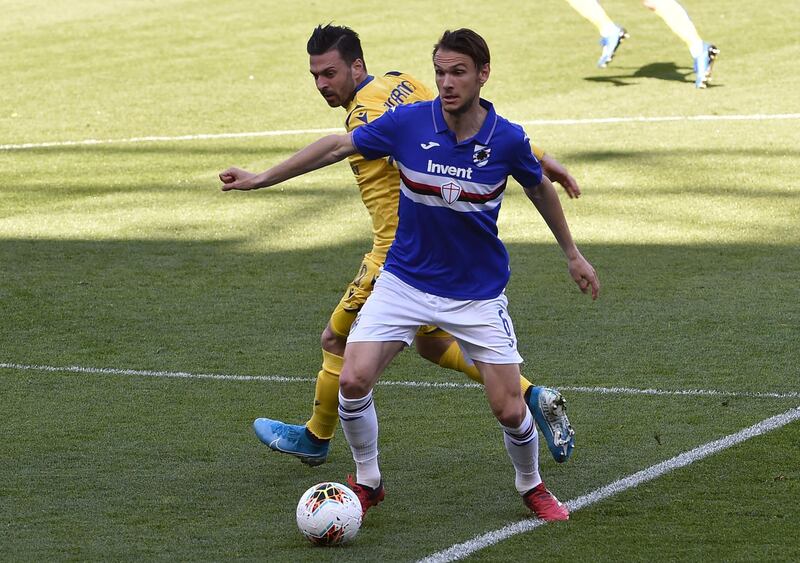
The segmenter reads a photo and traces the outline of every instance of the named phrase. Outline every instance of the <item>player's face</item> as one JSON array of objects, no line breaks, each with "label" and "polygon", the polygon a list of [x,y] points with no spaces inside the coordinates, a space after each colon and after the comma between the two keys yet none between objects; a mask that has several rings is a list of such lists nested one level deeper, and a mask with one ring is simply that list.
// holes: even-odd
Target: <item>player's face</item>
[{"label": "player's face", "polygon": [[[336,107],[345,106],[352,98],[355,92],[356,84],[353,75],[353,68],[343,60],[338,50],[333,49],[323,54],[310,56],[310,71],[315,80],[316,87],[330,107]],[[356,60],[354,64],[361,62]]]},{"label": "player's face", "polygon": [[437,86],[443,110],[451,114],[458,115],[462,114],[479,103],[480,89],[489,77],[489,64],[486,64],[479,70],[470,56],[452,51],[439,49],[434,56],[434,66]]}]

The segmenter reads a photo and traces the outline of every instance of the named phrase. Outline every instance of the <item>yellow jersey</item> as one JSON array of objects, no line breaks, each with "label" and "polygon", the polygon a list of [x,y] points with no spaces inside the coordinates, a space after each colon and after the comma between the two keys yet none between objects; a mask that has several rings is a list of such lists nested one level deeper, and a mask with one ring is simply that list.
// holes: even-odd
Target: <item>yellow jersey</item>
[{"label": "yellow jersey", "polygon": [[[372,218],[373,246],[370,254],[375,261],[382,265],[396,233],[400,180],[398,170],[385,158],[374,160],[367,160],[357,152],[348,159],[360,190],[362,200]],[[347,132],[373,121],[389,110],[396,106],[435,99],[435,95],[432,91],[414,77],[400,72],[393,71],[379,77],[370,76],[359,85],[353,99],[346,107],[347,114],[345,125]],[[541,159],[544,153],[534,145],[532,149],[537,159]]]},{"label": "yellow jersey", "polygon": [[[348,159],[360,190],[362,200],[372,218],[373,246],[371,253],[376,261],[382,264],[396,233],[400,180],[398,170],[385,158],[374,160],[367,160],[357,152]],[[358,88],[353,99],[346,108],[347,112],[345,127],[348,132],[358,127],[375,120],[388,110],[395,106],[434,99],[434,94],[426,86],[410,75],[398,72],[389,72],[379,77],[368,77]]]}]

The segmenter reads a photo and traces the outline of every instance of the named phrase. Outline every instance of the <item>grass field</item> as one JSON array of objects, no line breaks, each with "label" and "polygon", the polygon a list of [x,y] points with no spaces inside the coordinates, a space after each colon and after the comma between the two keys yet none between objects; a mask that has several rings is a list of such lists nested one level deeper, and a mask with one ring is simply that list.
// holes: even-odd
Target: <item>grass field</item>
[{"label": "grass field", "polygon": [[[481,390],[405,351],[390,368],[376,392],[387,500],[371,512],[355,543],[342,549],[312,548],[294,527],[294,506],[303,491],[319,480],[342,480],[353,467],[344,438],[337,436],[329,463],[313,469],[268,451],[253,435],[249,424],[260,415],[300,423],[309,415],[320,357],[318,335],[370,242],[368,221],[347,165],[340,164],[262,192],[222,194],[215,174],[229,165],[262,170],[318,137],[317,133],[200,138],[196,135],[338,128],[345,114],[327,107],[308,76],[305,42],[314,25],[333,21],[359,30],[371,73],[401,69],[433,82],[429,50],[443,29],[469,25],[484,35],[493,51],[492,76],[483,94],[569,168],[585,192],[579,201],[562,200],[578,244],[602,277],[602,297],[593,303],[574,288],[552,237],[516,184],[508,190],[499,225],[513,262],[509,297],[527,377],[565,390],[578,439],[575,454],[563,467],[541,452],[542,477],[561,500],[571,500],[774,416],[796,413],[800,400],[800,188],[797,183],[800,73],[796,2],[684,1],[701,33],[723,50],[709,90],[695,91],[687,49],[640,1],[608,0],[603,6],[632,33],[608,70],[593,67],[599,52],[593,28],[560,0],[521,3],[502,0],[468,8],[462,2],[355,2],[325,3],[86,0],[46,2],[0,1],[0,371],[0,560],[127,560],[410,561],[529,518],[513,487],[513,471]],[[575,511],[569,522],[542,526],[474,552],[468,560],[800,560],[800,423],[795,421]],[[451,387],[408,386],[403,382],[454,383]],[[253,379],[205,377],[201,375],[259,376]]]}]

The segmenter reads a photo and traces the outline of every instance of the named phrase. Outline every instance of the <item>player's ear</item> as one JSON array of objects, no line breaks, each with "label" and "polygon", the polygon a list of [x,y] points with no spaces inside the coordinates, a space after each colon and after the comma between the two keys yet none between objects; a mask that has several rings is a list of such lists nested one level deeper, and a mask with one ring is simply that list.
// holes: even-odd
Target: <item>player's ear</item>
[{"label": "player's ear", "polygon": [[366,73],[366,66],[363,60],[359,58],[356,58],[351,65],[351,69],[354,71],[358,71],[361,72]]},{"label": "player's ear", "polygon": [[482,87],[488,80],[490,73],[490,64],[486,63],[478,70],[479,81]]}]

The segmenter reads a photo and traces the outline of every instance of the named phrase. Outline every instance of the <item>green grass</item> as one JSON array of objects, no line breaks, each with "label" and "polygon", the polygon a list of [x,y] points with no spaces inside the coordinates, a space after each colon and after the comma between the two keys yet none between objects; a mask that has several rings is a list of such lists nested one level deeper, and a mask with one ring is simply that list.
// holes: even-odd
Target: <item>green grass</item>
[{"label": "green grass", "polygon": [[[303,5],[236,2],[83,2],[4,2],[0,28],[0,100],[0,144],[337,127],[345,116],[323,104],[308,75],[304,44],[313,25],[334,20],[360,31],[372,73],[401,68],[431,81],[430,48],[443,29],[472,25],[488,39],[495,60],[485,94],[506,117],[521,121],[619,116],[738,115],[796,113],[798,49],[792,24],[800,14],[792,1],[772,2],[770,14],[752,2],[684,2],[702,34],[723,49],[712,88],[697,92],[684,46],[638,2],[604,1],[607,10],[633,34],[609,69],[597,70],[594,30],[562,1],[495,2],[480,11],[445,2],[427,19],[429,4],[413,1],[387,10],[380,2]],[[353,546],[330,550],[311,548],[294,527],[294,505],[306,487],[321,480],[341,480],[353,466],[342,436],[335,441],[330,463],[315,469],[267,452],[248,428],[253,418],[266,415],[300,423],[309,413],[314,384],[194,380],[1,369],[0,553],[8,560],[414,560],[525,517],[496,424],[477,389],[426,390],[384,386],[376,390],[387,501],[372,512]],[[344,163],[263,192],[221,194],[215,174],[231,164],[261,170],[316,138],[313,134],[280,137],[68,146],[0,152],[0,363],[250,375],[314,376],[320,360],[319,333],[369,243],[369,220]],[[584,188],[584,198],[563,202],[575,237],[602,277],[602,298],[593,304],[573,288],[553,239],[516,185],[508,190],[499,226],[511,254],[513,273],[508,293],[528,377],[547,385],[716,390],[737,393],[797,393],[800,331],[800,194],[796,182],[798,122],[745,120],[525,126],[532,138],[566,164]],[[798,560],[800,425],[794,423],[574,513],[569,523],[545,526],[476,553],[471,560],[494,561],[558,556],[567,560]],[[567,500],[796,406],[799,400],[734,397],[638,396],[572,392],[567,395],[579,442],[571,462],[559,467],[543,451],[542,474],[557,496]],[[464,381],[406,352],[386,371],[386,380]]]}]

